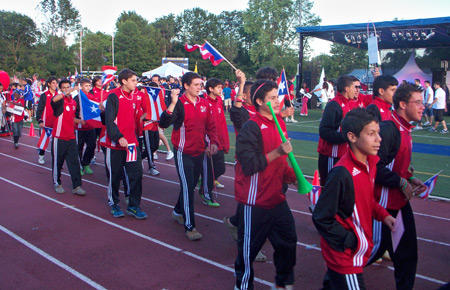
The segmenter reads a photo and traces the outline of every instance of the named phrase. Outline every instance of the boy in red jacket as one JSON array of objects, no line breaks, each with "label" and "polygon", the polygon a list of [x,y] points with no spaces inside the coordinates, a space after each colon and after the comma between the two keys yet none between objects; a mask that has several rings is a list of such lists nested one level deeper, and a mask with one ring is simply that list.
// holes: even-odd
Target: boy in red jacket
[{"label": "boy in red jacket", "polygon": [[286,134],[286,125],[279,114],[280,106],[278,99],[278,84],[269,80],[257,80],[251,89],[252,102],[256,108],[256,115],[247,121],[239,132],[236,142],[236,150],[237,160],[235,177],[235,198],[239,204],[237,212],[238,224],[238,254],[235,264],[236,284],[234,289],[253,289],[253,279],[254,275],[252,264],[265,241],[269,239],[274,249],[274,262],[276,269],[276,280],[275,289],[291,289],[294,282],[293,270],[296,260],[296,245],[297,239],[294,220],[283,191],[283,183],[296,183],[295,175],[292,168],[287,165],[286,155],[293,150],[289,141],[282,143],[267,102],[271,103],[282,129]]},{"label": "boy in red jacket", "polygon": [[383,221],[392,231],[395,220],[385,209],[375,202],[374,195],[374,182],[377,170],[376,165],[379,159],[377,155],[380,145],[379,125],[376,117],[363,108],[357,108],[347,113],[342,123],[342,132],[349,144],[349,148],[336,165],[330,172],[312,216],[315,225],[321,236],[321,245],[322,253],[328,269],[324,283],[324,289],[365,289],[362,273],[371,253],[373,247],[372,236],[372,217],[379,221]]}]

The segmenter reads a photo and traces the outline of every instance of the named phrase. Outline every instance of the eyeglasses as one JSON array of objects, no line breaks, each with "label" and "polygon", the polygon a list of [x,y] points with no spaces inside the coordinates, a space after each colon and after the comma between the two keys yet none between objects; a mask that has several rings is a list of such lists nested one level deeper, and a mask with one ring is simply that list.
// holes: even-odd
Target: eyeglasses
[{"label": "eyeglasses", "polygon": [[422,105],[423,103],[423,101],[421,100],[417,100],[415,101],[406,101],[409,103],[414,103],[418,106]]}]

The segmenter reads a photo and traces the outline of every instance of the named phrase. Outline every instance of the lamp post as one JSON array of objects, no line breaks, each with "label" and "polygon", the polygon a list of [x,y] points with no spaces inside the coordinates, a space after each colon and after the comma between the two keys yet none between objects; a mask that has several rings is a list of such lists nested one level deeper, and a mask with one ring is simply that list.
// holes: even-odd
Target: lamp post
[{"label": "lamp post", "polygon": [[114,59],[114,34],[113,32],[112,39],[112,66],[114,67],[115,62]]}]

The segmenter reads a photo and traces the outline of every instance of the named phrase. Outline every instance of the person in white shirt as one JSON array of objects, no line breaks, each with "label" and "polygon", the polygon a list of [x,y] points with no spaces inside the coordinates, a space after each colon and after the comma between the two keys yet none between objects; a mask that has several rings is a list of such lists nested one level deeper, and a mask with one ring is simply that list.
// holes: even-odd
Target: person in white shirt
[{"label": "person in white shirt", "polygon": [[433,122],[433,115],[432,104],[434,100],[434,92],[430,84],[430,81],[427,80],[423,83],[425,83],[424,100],[425,107],[424,116],[426,120],[424,124],[424,126],[431,125]]},{"label": "person in white shirt", "polygon": [[440,133],[444,134],[449,133],[448,129],[447,128],[446,123],[443,117],[444,111],[446,112],[447,111],[446,100],[446,96],[445,92],[441,87],[441,86],[440,82],[435,82],[434,84],[434,88],[436,89],[435,93],[435,97],[433,102],[432,104],[433,108],[433,112],[435,119],[436,122],[434,126],[429,130],[432,132],[437,132],[437,128],[440,122],[442,122],[443,129]]}]

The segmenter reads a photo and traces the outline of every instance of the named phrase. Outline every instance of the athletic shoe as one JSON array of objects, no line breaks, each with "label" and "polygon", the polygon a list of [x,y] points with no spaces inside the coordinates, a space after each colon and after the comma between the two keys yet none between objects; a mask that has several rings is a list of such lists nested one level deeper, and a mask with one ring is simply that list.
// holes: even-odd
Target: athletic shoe
[{"label": "athletic shoe", "polygon": [[444,134],[445,134],[449,133],[448,129],[444,129],[439,133]]},{"label": "athletic shoe", "polygon": [[224,187],[224,185],[223,185],[216,180],[214,181],[216,182],[214,182],[217,189],[223,189]]},{"label": "athletic shoe", "polygon": [[45,164],[44,155],[39,155],[38,162],[40,164]]},{"label": "athletic shoe", "polygon": [[84,170],[83,170],[86,174],[90,175],[93,174],[93,171],[91,170],[89,165],[85,166],[84,165]]},{"label": "athletic shoe", "polygon": [[18,143],[14,143],[14,148],[17,149],[19,148],[19,144]]},{"label": "athletic shoe", "polygon": [[91,165],[95,165],[96,163],[96,156],[94,156],[90,163]]},{"label": "athletic shoe", "polygon": [[285,123],[290,123],[292,121],[290,119],[286,118],[285,119]]},{"label": "athletic shoe", "polygon": [[182,215],[183,214],[179,214],[174,211],[172,213],[172,217],[178,224],[183,225],[184,225],[184,219]]},{"label": "athletic shoe", "polygon": [[268,256],[264,255],[260,250],[255,258],[255,261],[258,262],[263,262],[267,261],[267,257]]},{"label": "athletic shoe", "polygon": [[85,175],[84,171],[82,170],[84,169],[80,169],[80,175],[83,176]]},{"label": "athletic shoe", "polygon": [[412,130],[414,131],[421,130],[424,128],[420,126],[415,126]]},{"label": "athletic shoe", "polygon": [[158,156],[156,152],[154,152],[153,155],[153,160],[158,160]]},{"label": "athletic shoe", "polygon": [[436,134],[437,130],[432,127],[432,128],[429,129],[430,132],[435,132]]},{"label": "athletic shoe", "polygon": [[424,123],[423,126],[431,126],[431,123],[427,121],[427,122]]},{"label": "athletic shoe", "polygon": [[204,204],[210,207],[220,207],[220,204],[215,201],[215,200],[211,198],[212,199],[209,199],[205,197],[203,200],[203,204]]},{"label": "athletic shoe", "polygon": [[65,193],[65,191],[63,187],[61,186],[63,185],[59,185],[54,188],[56,193],[61,194]]},{"label": "athletic shoe", "polygon": [[193,228],[190,232],[188,229],[185,234],[188,239],[192,241],[198,240],[202,238],[202,234],[197,231],[196,228]]},{"label": "athletic shoe", "polygon": [[149,174],[153,176],[156,176],[160,174],[160,172],[154,168],[150,168],[148,171],[148,175]]},{"label": "athletic shoe", "polygon": [[295,123],[299,122],[297,120],[293,119],[291,119],[291,122]]},{"label": "athletic shoe", "polygon": [[127,207],[126,213],[131,216],[133,216],[137,219],[145,219],[147,218],[147,214],[144,212],[138,207]]},{"label": "athletic shoe", "polygon": [[233,225],[230,221],[229,217],[224,217],[223,219],[223,223],[225,224],[229,231],[229,232],[233,239],[237,241],[238,240],[237,227]]},{"label": "athletic shoe", "polygon": [[81,188],[81,186],[79,186],[74,189],[72,189],[72,192],[73,194],[82,196],[86,195],[86,191]]},{"label": "athletic shoe", "polygon": [[166,161],[171,160],[174,156],[173,152],[171,151],[170,150],[167,154],[166,159]]},{"label": "athletic shoe", "polygon": [[111,208],[111,213],[113,216],[113,217],[117,218],[124,217],[124,214],[120,207],[117,205],[112,205]]}]

